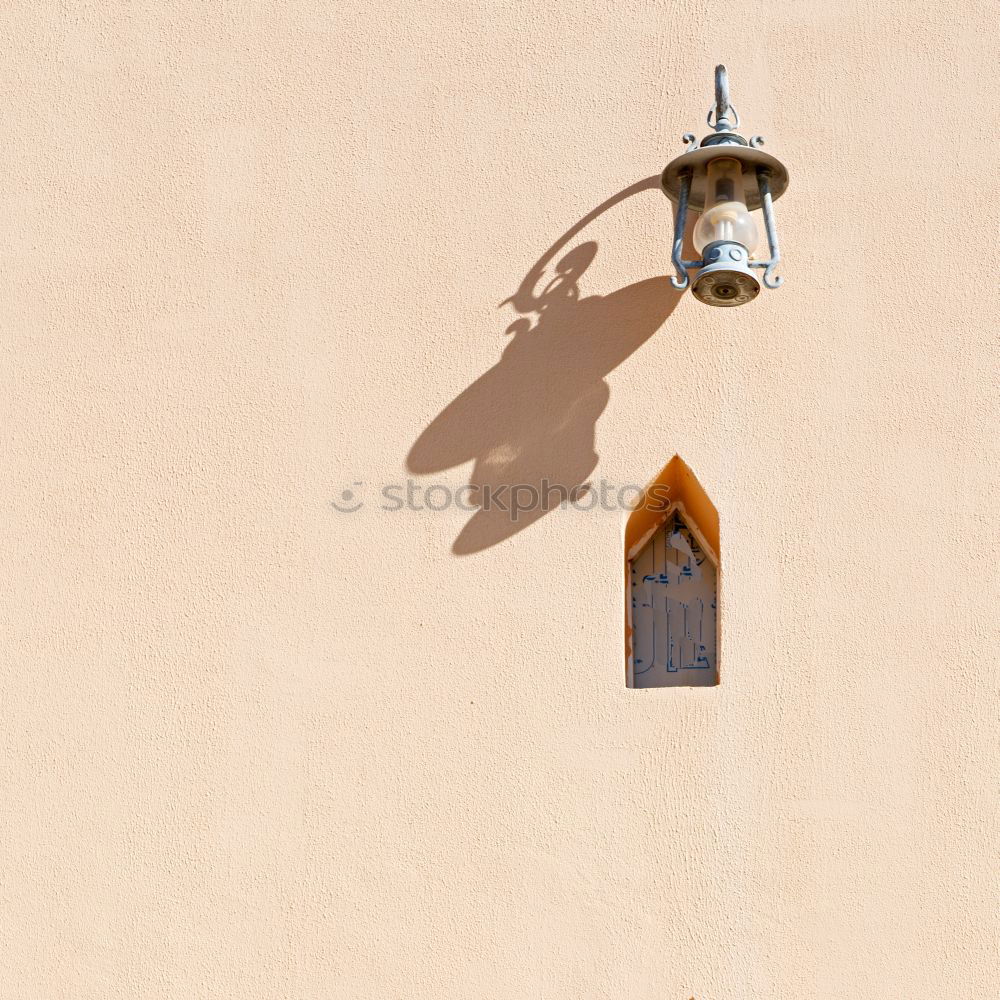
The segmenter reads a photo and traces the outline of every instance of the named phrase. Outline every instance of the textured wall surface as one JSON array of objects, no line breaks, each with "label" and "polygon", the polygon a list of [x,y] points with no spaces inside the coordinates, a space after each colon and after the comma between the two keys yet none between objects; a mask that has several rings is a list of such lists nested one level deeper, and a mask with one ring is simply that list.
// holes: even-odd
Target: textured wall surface
[{"label": "textured wall surface", "polygon": [[[529,1000],[978,999],[995,994],[998,973],[997,358],[995,108],[996,17],[979,0],[527,3],[503,2],[27,2],[3,5],[0,219],[3,461],[0,815],[0,993],[9,998],[401,998]],[[692,468],[719,510],[724,558],[721,686],[629,691],[623,668],[623,512],[608,503],[510,515],[482,503],[485,490],[546,479],[582,498],[647,481],[677,452]],[[791,169],[791,189],[776,205],[787,285],[740,310],[711,310],[668,289],[669,207],[649,179],[704,121],[717,60],[729,64],[735,107]]]}]

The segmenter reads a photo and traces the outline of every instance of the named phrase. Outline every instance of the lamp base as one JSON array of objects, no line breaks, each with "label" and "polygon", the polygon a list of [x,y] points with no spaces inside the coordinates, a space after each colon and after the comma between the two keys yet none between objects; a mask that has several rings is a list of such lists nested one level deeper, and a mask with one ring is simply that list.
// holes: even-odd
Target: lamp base
[{"label": "lamp base", "polygon": [[735,242],[718,241],[704,247],[703,259],[707,263],[695,275],[691,293],[698,299],[708,305],[724,307],[737,306],[752,301],[760,292],[760,283],[749,267],[749,253],[743,245]]}]

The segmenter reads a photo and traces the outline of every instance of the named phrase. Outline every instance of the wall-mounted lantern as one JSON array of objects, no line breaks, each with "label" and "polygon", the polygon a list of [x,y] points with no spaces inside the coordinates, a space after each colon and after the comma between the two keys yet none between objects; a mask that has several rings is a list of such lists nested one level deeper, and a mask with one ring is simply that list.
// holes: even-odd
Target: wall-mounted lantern
[{"label": "wall-mounted lantern", "polygon": [[[755,135],[749,141],[732,130],[739,127],[739,116],[730,103],[726,66],[718,65],[715,74],[716,101],[706,120],[715,130],[699,142],[691,132],[682,137],[689,144],[685,152],[668,164],[660,178],[664,192],[676,205],[672,260],[678,274],[670,279],[674,287],[682,291],[692,282],[687,270],[696,269],[692,290],[697,299],[712,306],[737,306],[753,300],[759,292],[760,284],[752,269],[763,269],[763,284],[776,289],[783,281],[773,273],[780,259],[772,204],[787,188],[788,171],[779,160],[759,148],[765,140]],[[683,260],[682,247],[688,209],[701,213],[693,233],[694,248],[703,258],[692,261]],[[749,212],[761,207],[770,254],[766,261],[752,258],[758,242],[757,227]]]}]

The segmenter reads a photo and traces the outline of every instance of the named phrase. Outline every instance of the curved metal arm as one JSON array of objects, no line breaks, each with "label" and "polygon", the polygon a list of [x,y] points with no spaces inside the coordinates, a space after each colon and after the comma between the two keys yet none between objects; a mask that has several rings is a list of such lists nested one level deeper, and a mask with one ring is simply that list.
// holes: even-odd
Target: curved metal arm
[{"label": "curved metal arm", "polygon": [[[715,70],[715,96],[716,102],[714,108],[710,109],[706,121],[709,126],[713,126],[716,131],[726,131],[739,126],[740,121],[738,113],[730,102],[728,78],[728,73],[724,64],[718,64]],[[734,119],[731,124],[728,117],[731,110]],[[715,119],[713,123],[713,112]]]},{"label": "curved metal arm", "polygon": [[716,120],[727,116],[727,113],[730,106],[730,98],[728,78],[728,73],[726,68],[722,63],[716,66],[715,75]]},{"label": "curved metal arm", "polygon": [[757,178],[766,233],[769,247],[770,260],[762,262],[756,262],[754,266],[766,268],[762,277],[765,286],[770,289],[775,289],[781,286],[784,280],[781,276],[775,277],[773,273],[780,260],[780,252],[777,239],[769,181],[769,172],[767,168],[757,168]]}]

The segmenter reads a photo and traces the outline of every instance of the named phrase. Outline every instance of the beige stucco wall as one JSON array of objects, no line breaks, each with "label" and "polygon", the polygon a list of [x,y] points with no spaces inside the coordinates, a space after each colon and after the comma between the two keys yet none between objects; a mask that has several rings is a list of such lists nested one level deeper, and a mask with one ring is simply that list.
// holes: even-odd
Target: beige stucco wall
[{"label": "beige stucco wall", "polygon": [[[996,993],[997,969],[997,194],[993,157],[996,20],[981,2],[416,3],[18,2],[3,6],[0,321],[4,346],[0,993],[9,998],[500,998],[682,1000],[982,998]],[[555,511],[513,534],[464,512],[381,511],[384,484],[491,482],[515,475],[644,484],[677,452],[692,468],[719,511],[723,559],[721,687],[626,690],[622,648],[624,512]],[[777,207],[787,285],[741,310],[711,310],[667,290],[669,205],[650,188],[611,206],[565,246],[593,241],[575,312],[531,333],[508,299],[555,240],[610,197],[657,172],[704,117],[718,60],[728,62],[740,115],[791,168],[792,186]],[[365,503],[354,515],[333,509],[348,488]]]}]

